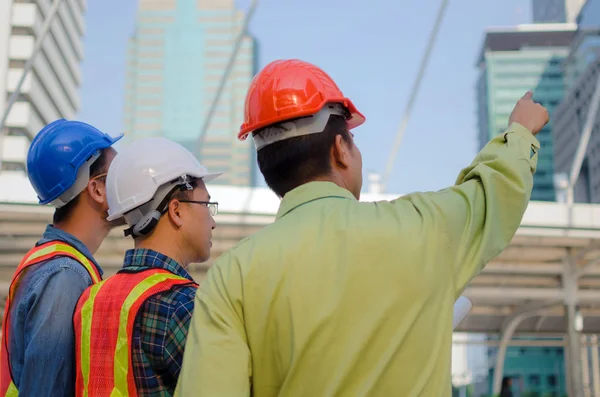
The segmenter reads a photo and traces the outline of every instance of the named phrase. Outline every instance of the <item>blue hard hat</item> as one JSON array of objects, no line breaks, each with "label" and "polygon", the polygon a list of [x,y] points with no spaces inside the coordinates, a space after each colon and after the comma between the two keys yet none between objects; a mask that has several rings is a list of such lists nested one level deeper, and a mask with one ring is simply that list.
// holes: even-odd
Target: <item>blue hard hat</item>
[{"label": "blue hard hat", "polygon": [[60,119],[45,126],[34,138],[29,148],[27,159],[27,171],[29,179],[38,196],[40,204],[47,204],[57,199],[71,187],[76,181],[79,169],[84,164],[93,156],[97,154],[102,150],[111,146],[124,136],[112,137],[83,122]]}]

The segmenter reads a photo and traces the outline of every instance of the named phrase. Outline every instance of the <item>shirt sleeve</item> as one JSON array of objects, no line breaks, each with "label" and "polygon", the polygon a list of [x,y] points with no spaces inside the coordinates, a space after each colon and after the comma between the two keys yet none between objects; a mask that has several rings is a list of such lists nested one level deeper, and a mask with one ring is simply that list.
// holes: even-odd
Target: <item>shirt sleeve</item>
[{"label": "shirt sleeve", "polygon": [[75,381],[75,347],[73,321],[73,315],[78,299],[87,287],[89,282],[79,273],[68,267],[62,267],[46,281],[34,287],[24,328],[27,337],[25,347],[23,369],[17,384],[20,395],[27,396],[51,397],[62,396],[73,396]]},{"label": "shirt sleeve", "polygon": [[444,250],[442,257],[447,258],[452,269],[456,298],[460,295],[471,279],[491,260],[503,251],[511,241],[519,226],[529,202],[533,186],[533,177],[537,164],[539,143],[532,133],[520,124],[513,123],[505,132],[492,139],[477,155],[471,165],[462,170],[454,186],[435,193],[420,193],[402,197],[397,201],[404,208],[406,201],[410,202],[425,224],[429,227],[428,235],[440,242],[435,248],[439,252]]},{"label": "shirt sleeve", "polygon": [[167,324],[167,332],[163,352],[163,360],[170,375],[175,379],[179,377],[183,361],[185,347],[188,335],[189,327],[194,307],[195,288],[189,287],[194,289],[185,295],[187,297],[178,303],[173,312]]},{"label": "shirt sleeve", "polygon": [[195,307],[190,326],[182,370],[179,379],[175,396],[212,396],[245,397],[250,395],[251,360],[245,332],[242,305],[242,281],[240,268],[227,252],[219,260],[219,264],[210,268],[204,281],[196,294]]}]

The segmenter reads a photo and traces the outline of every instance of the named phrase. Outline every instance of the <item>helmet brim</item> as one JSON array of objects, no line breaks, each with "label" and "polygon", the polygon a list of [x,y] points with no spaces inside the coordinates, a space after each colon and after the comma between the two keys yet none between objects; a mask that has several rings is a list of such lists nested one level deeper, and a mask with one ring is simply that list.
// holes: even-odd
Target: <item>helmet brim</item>
[{"label": "helmet brim", "polygon": [[115,137],[112,137],[110,146],[112,146],[118,141],[124,137],[124,134],[121,134]]},{"label": "helmet brim", "polygon": [[209,182],[217,178],[222,175],[224,174],[222,173],[211,173],[206,175],[205,175],[200,178],[201,179],[206,183],[207,182]]}]

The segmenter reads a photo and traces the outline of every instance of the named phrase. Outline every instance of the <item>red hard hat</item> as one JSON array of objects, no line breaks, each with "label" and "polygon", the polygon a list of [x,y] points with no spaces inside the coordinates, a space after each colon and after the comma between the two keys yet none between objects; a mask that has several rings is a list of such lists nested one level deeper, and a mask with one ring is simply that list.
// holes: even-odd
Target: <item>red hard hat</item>
[{"label": "red hard hat", "polygon": [[250,133],[259,129],[288,120],[315,114],[327,103],[341,103],[351,115],[347,121],[349,130],[365,123],[365,117],[360,113],[349,99],[345,97],[332,79],[319,67],[304,61],[294,59],[292,60],[278,60],[270,63],[254,77],[248,92],[245,103],[244,122],[241,126],[238,136],[239,140],[245,140]]}]

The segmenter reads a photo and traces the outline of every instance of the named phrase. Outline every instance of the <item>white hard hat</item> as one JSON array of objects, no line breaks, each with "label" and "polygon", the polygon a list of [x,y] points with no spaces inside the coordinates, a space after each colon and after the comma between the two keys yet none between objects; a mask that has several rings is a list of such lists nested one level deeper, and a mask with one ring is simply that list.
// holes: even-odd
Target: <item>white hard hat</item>
[{"label": "white hard hat", "polygon": [[169,193],[178,186],[188,186],[189,180],[200,179],[207,182],[217,177],[222,173],[211,173],[203,166],[199,162],[191,152],[176,142],[162,137],[152,137],[134,141],[122,148],[113,160],[109,168],[106,184],[108,208],[108,222],[124,216],[126,221],[130,226],[143,227],[153,220],[155,224],[161,215],[157,208]]}]

